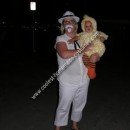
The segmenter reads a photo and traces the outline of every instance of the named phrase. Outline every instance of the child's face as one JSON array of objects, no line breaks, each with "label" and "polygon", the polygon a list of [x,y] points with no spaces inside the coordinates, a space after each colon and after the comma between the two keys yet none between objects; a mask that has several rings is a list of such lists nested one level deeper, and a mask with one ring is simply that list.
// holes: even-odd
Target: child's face
[{"label": "child's face", "polygon": [[91,22],[90,21],[86,21],[84,27],[85,25],[85,32],[88,32],[89,33],[93,31],[93,27]]}]

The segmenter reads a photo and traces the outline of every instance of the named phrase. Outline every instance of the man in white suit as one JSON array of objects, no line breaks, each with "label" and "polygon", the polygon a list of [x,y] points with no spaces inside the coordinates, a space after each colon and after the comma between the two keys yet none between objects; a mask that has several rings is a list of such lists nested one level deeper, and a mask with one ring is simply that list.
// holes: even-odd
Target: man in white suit
[{"label": "man in white suit", "polygon": [[[55,126],[55,130],[61,130],[62,125],[63,126],[66,126],[68,123],[68,117],[71,105],[72,103],[72,111],[71,116],[72,124],[71,129],[74,130],[79,130],[78,127],[77,123],[81,120],[82,116],[82,112],[87,100],[87,95],[89,83],[90,80],[86,72],[88,70],[87,69],[84,65],[82,59],[82,54],[81,54],[59,75],[57,79],[58,79],[59,83],[59,101],[58,106],[56,112],[54,124]],[[79,45],[74,45],[74,43],[69,44],[70,39],[71,39],[76,36],[78,27],[79,17],[75,16],[75,14],[74,13],[70,11],[66,11],[63,15],[58,21],[61,25],[61,29],[63,34],[59,36],[57,36],[55,46],[55,48],[57,52],[57,57],[59,68],[63,66],[70,58],[74,57],[77,52],[79,49],[80,43],[76,43]],[[91,46],[85,48],[84,52],[91,49]]]}]

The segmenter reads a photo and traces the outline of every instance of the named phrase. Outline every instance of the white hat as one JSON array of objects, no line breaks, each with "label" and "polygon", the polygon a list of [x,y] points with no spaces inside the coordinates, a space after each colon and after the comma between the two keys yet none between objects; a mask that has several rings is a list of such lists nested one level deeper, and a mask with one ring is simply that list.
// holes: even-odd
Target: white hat
[{"label": "white hat", "polygon": [[70,11],[66,11],[60,19],[58,19],[58,21],[61,25],[63,21],[65,18],[71,18],[75,19],[76,22],[79,22],[80,18],[76,16],[75,15],[74,13]]}]

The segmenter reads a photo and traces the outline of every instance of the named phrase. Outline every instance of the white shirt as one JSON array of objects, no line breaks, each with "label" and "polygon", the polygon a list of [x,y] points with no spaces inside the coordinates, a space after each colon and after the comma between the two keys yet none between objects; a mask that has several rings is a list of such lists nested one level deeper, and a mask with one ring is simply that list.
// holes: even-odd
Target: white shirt
[{"label": "white shirt", "polygon": [[[67,65],[67,67],[66,69],[61,72],[63,73],[60,73],[57,79],[58,80],[60,84],[65,85],[69,85],[67,86],[73,85],[77,86],[85,84],[88,81],[89,77],[87,75],[87,69],[84,65],[82,59],[82,55],[80,55],[77,57],[75,59],[72,63],[68,65],[65,63],[68,63],[73,57],[72,58],[64,59],[57,53],[58,69],[63,68]],[[63,44],[59,42],[65,42],[67,46],[68,50],[74,50],[75,48],[74,49],[74,44],[69,44],[67,41],[72,38],[70,38],[70,37],[65,34],[64,35],[58,36],[57,35],[56,41],[55,48],[57,43],[59,44]]]}]

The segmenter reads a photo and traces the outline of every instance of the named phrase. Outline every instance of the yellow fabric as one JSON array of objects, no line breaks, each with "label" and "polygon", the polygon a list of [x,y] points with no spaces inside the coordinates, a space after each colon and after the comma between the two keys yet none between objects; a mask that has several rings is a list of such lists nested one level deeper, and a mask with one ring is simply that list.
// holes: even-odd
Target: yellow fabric
[{"label": "yellow fabric", "polygon": [[[83,31],[84,32],[82,32],[78,34],[80,43],[81,45],[81,47],[85,45],[88,45],[92,42],[94,45],[93,49],[90,51],[85,52],[85,54],[89,56],[89,58],[92,54],[97,53],[98,53],[100,57],[103,55],[106,49],[104,44],[101,40],[102,36],[104,39],[105,40],[107,40],[108,37],[109,36],[104,33],[99,31],[97,31],[97,24],[95,19],[86,15],[85,14],[84,18],[81,23],[81,27]],[[85,32],[85,30],[84,25],[86,21],[90,21],[91,22],[93,27],[93,31],[89,33]],[[98,32],[98,36],[92,41],[92,37],[94,36],[95,32]]]}]

